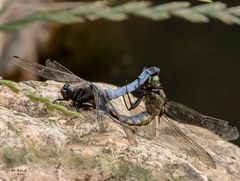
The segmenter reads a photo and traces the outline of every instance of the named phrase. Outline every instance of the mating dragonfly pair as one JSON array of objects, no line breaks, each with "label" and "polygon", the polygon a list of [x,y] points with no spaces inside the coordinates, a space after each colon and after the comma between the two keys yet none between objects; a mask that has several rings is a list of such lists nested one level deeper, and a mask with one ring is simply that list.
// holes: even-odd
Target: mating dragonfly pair
[{"label": "mating dragonfly pair", "polygon": [[[97,115],[97,120],[101,132],[106,128],[105,122],[103,120],[103,113],[110,117],[122,127],[131,145],[137,146],[137,141],[135,135],[137,134],[135,129],[132,129],[132,126],[136,126],[143,127],[151,123],[154,118],[157,117],[159,122],[164,122],[172,131],[179,141],[179,144],[189,156],[195,157],[210,167],[216,168],[216,164],[210,154],[190,138],[183,133],[175,124],[172,120],[182,123],[190,124],[202,127],[207,129],[218,135],[225,140],[233,140],[239,138],[239,133],[236,127],[230,123],[226,121],[201,114],[179,103],[167,101],[166,96],[161,85],[159,76],[160,70],[159,68],[155,67],[144,69],[140,76],[131,83],[121,87],[113,89],[104,89],[91,82],[85,80],[75,75],[65,67],[55,61],[47,60],[46,62],[46,66],[24,60],[16,56],[9,59],[14,64],[24,69],[40,76],[44,78],[66,83],[61,90],[61,94],[63,98],[55,101],[66,100],[72,100],[74,107],[78,110],[83,107],[96,109]],[[114,99],[123,96],[125,104],[128,110],[136,108],[143,99],[146,108],[141,112],[133,116],[121,114],[110,101]],[[138,97],[133,103],[128,94],[132,92],[139,92]],[[127,104],[124,96],[127,96],[130,104],[130,108]],[[80,82],[81,86],[73,85]]]}]

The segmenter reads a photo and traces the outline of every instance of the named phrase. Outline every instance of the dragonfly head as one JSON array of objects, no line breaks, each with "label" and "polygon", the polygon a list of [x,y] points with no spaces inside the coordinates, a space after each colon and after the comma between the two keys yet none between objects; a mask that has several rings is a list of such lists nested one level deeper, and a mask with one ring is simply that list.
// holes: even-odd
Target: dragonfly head
[{"label": "dragonfly head", "polygon": [[150,76],[147,83],[146,87],[152,89],[161,89],[162,87],[160,82],[160,78],[158,74],[152,76]]},{"label": "dragonfly head", "polygon": [[61,89],[61,94],[64,100],[65,99],[67,100],[73,97],[74,91],[75,90],[74,87],[67,83],[65,84],[64,85]]}]

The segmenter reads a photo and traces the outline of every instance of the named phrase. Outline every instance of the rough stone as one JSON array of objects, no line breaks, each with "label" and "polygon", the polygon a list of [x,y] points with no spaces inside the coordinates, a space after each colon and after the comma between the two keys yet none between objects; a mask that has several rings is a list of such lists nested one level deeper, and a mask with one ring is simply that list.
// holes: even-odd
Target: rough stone
[{"label": "rough stone", "polygon": [[[147,139],[141,136],[137,136],[138,143],[138,147],[131,146],[127,140],[122,128],[107,117],[105,121],[109,126],[106,133],[99,133],[94,110],[80,110],[80,116],[66,116],[60,111],[52,109],[41,102],[34,101],[25,95],[27,92],[39,97],[46,97],[52,102],[60,97],[59,89],[64,84],[51,81],[41,82],[29,81],[13,84],[23,91],[19,93],[15,93],[4,85],[0,85],[0,180],[75,180],[190,180],[203,181],[212,180],[216,181],[229,180],[240,180],[240,148],[229,142],[222,140],[217,136],[202,128],[188,125],[176,124],[183,132],[194,140],[211,154],[217,165],[216,169],[209,168],[197,159],[188,156],[173,147],[169,146],[176,144],[172,140],[168,140],[158,139]],[[121,99],[114,101],[114,105],[124,114],[133,114],[141,110],[136,110],[131,113],[127,112]],[[58,104],[64,104],[68,109],[73,110],[70,102],[62,102]]]}]

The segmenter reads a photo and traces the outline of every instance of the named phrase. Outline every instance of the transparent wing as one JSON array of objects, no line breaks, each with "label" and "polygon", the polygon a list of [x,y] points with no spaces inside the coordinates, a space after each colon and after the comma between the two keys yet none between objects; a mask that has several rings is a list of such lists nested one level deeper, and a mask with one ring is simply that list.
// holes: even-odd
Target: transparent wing
[{"label": "transparent wing", "polygon": [[[171,149],[176,151],[177,150],[181,151],[187,155],[190,156],[194,157],[198,159],[202,162],[210,167],[215,168],[216,168],[215,162],[214,161],[207,151],[206,151],[200,146],[190,138],[183,133],[171,120],[171,119],[167,117],[164,113],[161,117],[162,122],[160,122],[160,118],[159,116],[157,121],[153,119],[151,123],[148,125],[144,125],[136,127],[137,126],[133,126],[136,135],[149,139],[151,139],[156,140],[159,144],[164,145]],[[144,111],[144,107],[138,106],[139,111]]]},{"label": "transparent wing", "polygon": [[168,147],[174,147],[178,148],[189,156],[195,157],[208,166],[216,169],[216,165],[213,159],[207,151],[206,151],[200,146],[190,138],[183,133],[167,116],[163,114],[160,118],[159,116],[159,121],[160,127],[157,129],[159,136],[160,139],[165,139],[160,143],[167,143],[165,144],[170,146]]},{"label": "transparent wing", "polygon": [[104,118],[102,114],[101,115],[100,111],[104,112],[105,110],[105,106],[106,104],[104,98],[104,94],[101,93],[101,89],[96,86],[97,85],[92,84],[93,88],[93,93],[96,106],[96,117],[99,127],[100,131],[103,132],[105,131],[107,127],[104,123]]},{"label": "transparent wing", "polygon": [[[141,127],[141,132],[143,132],[147,134],[150,138],[157,136],[157,132],[156,128],[158,127],[158,119],[156,116],[148,125],[142,126]],[[145,108],[141,105],[138,106],[138,107],[141,111],[145,111]]]},{"label": "transparent wing", "polygon": [[[48,67],[32,62],[22,59],[16,56],[14,56],[9,58],[9,61],[22,68],[28,71],[38,75],[44,78],[61,82],[81,82],[85,81],[86,82],[85,80],[69,72],[66,72],[67,69],[65,67],[65,71],[59,70],[52,67]],[[63,67],[62,64],[61,67]],[[60,65],[59,63],[58,65]]]},{"label": "transparent wing", "polygon": [[119,114],[117,110],[115,109],[113,105],[107,98],[102,90],[96,86],[93,87],[95,88],[93,88],[97,112],[97,118],[99,126],[103,129],[107,127],[104,125],[103,124],[103,115],[101,115],[101,112],[108,116],[112,119],[119,124],[120,124],[124,131],[130,144],[134,146],[138,146],[137,142],[133,129],[132,129],[127,125],[117,119]]},{"label": "transparent wing", "polygon": [[130,144],[134,146],[138,146],[138,144],[137,140],[135,136],[135,131],[134,129],[123,122],[119,121],[118,118],[120,114],[114,107],[114,106],[111,101],[108,101],[106,107],[106,111],[109,116],[122,127],[125,133]]},{"label": "transparent wing", "polygon": [[136,147],[138,146],[138,145],[135,135],[134,130],[128,126],[122,123],[120,123],[120,124],[124,131],[130,144]]},{"label": "transparent wing", "polygon": [[52,69],[58,70],[64,72],[68,74],[74,75],[75,77],[75,74],[73,73],[68,69],[59,63],[55,61],[48,59],[46,61],[46,67],[48,67]]},{"label": "transparent wing", "polygon": [[141,126],[141,131],[145,133],[151,138],[157,136],[156,128],[158,127],[157,125],[158,123],[157,118],[155,118],[147,125]]},{"label": "transparent wing", "polygon": [[[150,139],[156,140],[159,144],[164,145],[173,150],[178,151],[178,150],[184,153],[186,153],[186,155],[191,156],[197,158],[204,163],[210,167],[215,168],[216,168],[215,162],[209,154],[208,152],[207,152],[200,146],[190,138],[183,133],[173,122],[170,118],[166,117],[168,116],[164,114],[160,117],[158,115],[158,120],[153,119],[150,125],[146,125],[135,127],[134,128],[137,135],[145,138]],[[142,110],[144,108],[138,108]],[[161,122],[160,123],[160,119],[161,117]]]},{"label": "transparent wing", "polygon": [[239,137],[239,133],[237,128],[232,124],[224,120],[219,119],[201,114],[194,110],[188,107],[176,102],[168,102],[165,106],[165,112],[168,116],[177,121],[183,123],[190,124],[202,127],[207,129],[218,135],[222,138],[226,140],[234,140],[238,138]]}]

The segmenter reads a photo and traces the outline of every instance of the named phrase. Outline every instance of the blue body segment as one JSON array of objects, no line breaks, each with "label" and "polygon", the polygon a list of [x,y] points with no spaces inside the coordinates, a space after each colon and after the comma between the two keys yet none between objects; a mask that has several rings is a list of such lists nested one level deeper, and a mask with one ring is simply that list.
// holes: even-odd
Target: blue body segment
[{"label": "blue body segment", "polygon": [[153,75],[161,73],[160,72],[160,68],[156,67],[152,67],[145,69],[140,75],[137,79],[132,82],[131,83],[121,87],[113,89],[106,89],[104,90],[106,97],[110,100],[115,99],[124,95],[128,93],[130,93],[136,90],[146,82],[149,77]]},{"label": "blue body segment", "polygon": [[148,112],[144,111],[145,112],[141,112],[133,116],[118,115],[118,119],[121,121],[122,121],[131,126],[138,126],[147,125],[152,121],[154,117],[150,114]]}]

